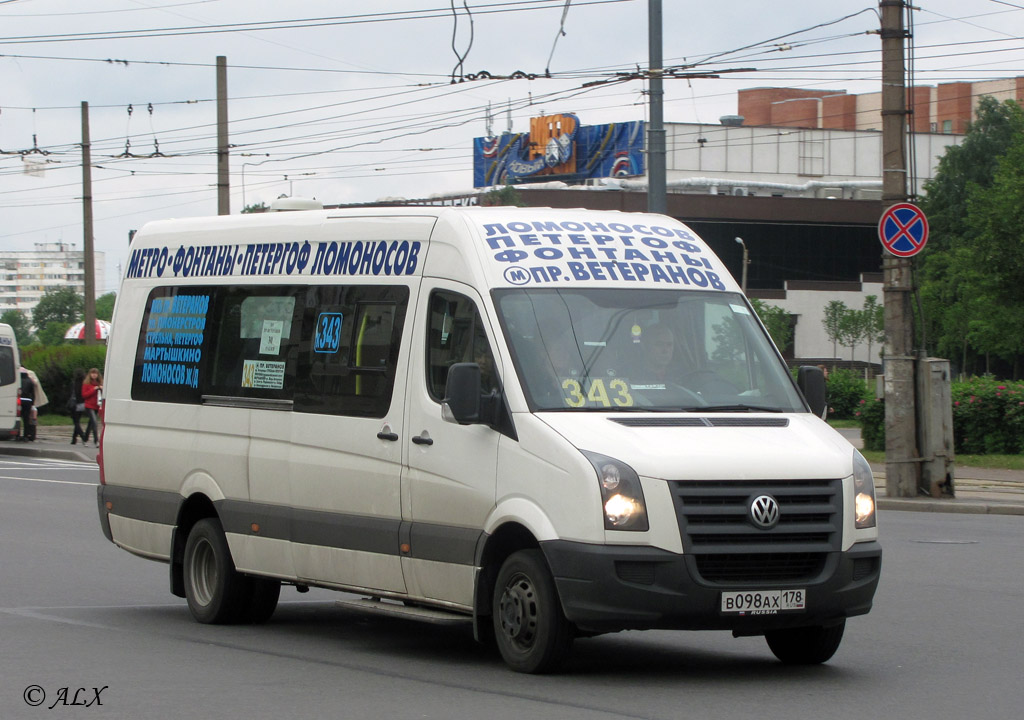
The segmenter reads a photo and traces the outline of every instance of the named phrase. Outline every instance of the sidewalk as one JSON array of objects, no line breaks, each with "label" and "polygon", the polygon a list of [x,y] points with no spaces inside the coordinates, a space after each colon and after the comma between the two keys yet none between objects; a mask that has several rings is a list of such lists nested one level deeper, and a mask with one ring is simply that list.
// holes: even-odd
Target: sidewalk
[{"label": "sidewalk", "polygon": [[98,450],[93,444],[91,437],[88,446],[79,441],[75,446],[70,444],[72,431],[71,426],[37,426],[37,439],[33,442],[19,442],[12,440],[0,442],[0,455],[21,455],[75,461],[95,463]]},{"label": "sidewalk", "polygon": [[[939,499],[929,497],[913,498],[887,498],[884,465],[872,464],[875,480],[878,509],[891,510],[1011,515],[1024,516],[1024,471],[956,466],[954,482],[956,497]],[[96,462],[97,449],[91,445],[70,444],[71,430],[69,426],[39,426],[37,441],[29,443],[9,441],[0,442],[0,455],[20,455],[87,462]],[[859,428],[838,430],[856,447],[862,447]]]}]

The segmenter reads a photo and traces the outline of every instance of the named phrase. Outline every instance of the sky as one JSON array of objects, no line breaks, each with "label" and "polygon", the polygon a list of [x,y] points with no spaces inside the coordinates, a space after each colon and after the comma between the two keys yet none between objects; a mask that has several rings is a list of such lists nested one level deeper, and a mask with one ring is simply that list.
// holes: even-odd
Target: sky
[{"label": "sky", "polygon": [[[493,133],[526,131],[530,116],[574,112],[584,125],[647,119],[646,83],[635,74],[648,66],[648,0],[294,0],[286,3],[251,0],[0,0],[0,249],[31,250],[36,243],[63,241],[82,247],[82,102],[89,104],[95,249],[106,254],[105,280],[98,294],[115,290],[128,255],[128,232],[156,219],[217,214],[216,57],[227,57],[232,212],[285,195],[317,198],[327,205],[472,191],[472,138]],[[691,73],[718,74],[716,78],[678,78],[665,81],[665,121],[713,123],[736,110],[736,91],[753,87],[800,87],[861,93],[881,90],[877,2],[850,0],[722,0],[718,3],[663,0],[663,65]],[[925,84],[1024,76],[1024,0],[917,0],[913,32],[915,82]]]}]

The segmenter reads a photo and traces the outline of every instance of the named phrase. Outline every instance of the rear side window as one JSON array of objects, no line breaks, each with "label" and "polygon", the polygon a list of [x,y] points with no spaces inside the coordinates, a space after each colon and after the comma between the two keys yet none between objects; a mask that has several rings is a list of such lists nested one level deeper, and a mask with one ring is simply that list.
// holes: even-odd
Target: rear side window
[{"label": "rear side window", "polygon": [[0,385],[8,385],[15,382],[16,377],[13,348],[5,345],[0,345]]},{"label": "rear side window", "polygon": [[260,286],[157,288],[149,296],[138,345],[132,388],[132,399],[182,403],[198,403],[215,398],[217,402],[285,401],[298,411],[376,417],[383,417],[390,405],[409,289],[404,287]]}]

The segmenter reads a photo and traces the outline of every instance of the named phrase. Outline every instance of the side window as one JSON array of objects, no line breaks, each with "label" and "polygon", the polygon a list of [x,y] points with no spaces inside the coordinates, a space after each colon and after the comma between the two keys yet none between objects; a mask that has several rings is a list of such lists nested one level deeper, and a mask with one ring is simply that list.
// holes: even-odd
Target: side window
[{"label": "side window", "polygon": [[215,342],[205,389],[206,394],[223,396],[290,400],[296,373],[300,323],[296,322],[296,287],[231,287],[218,289],[211,327]]},{"label": "side window", "polygon": [[294,395],[295,411],[367,417],[385,417],[391,404],[402,333],[409,296],[408,288],[400,286],[309,287],[302,298],[302,340],[299,356],[299,377]]},{"label": "side window", "polygon": [[196,403],[200,401],[206,370],[212,324],[213,288],[194,287],[188,288],[165,288],[155,288],[147,299],[137,349],[132,387],[132,398],[139,400],[184,403]]},{"label": "side window", "polygon": [[292,401],[295,411],[383,418],[390,407],[409,292],[405,286],[222,286],[155,289],[147,300],[137,351],[132,388],[132,399],[199,404],[204,396]]},{"label": "side window", "polygon": [[434,400],[441,402],[445,396],[448,368],[453,364],[463,362],[475,362],[479,364],[482,372],[482,389],[485,394],[498,387],[493,357],[480,316],[472,300],[461,294],[445,291],[436,291],[431,296],[428,322],[427,347],[427,382],[429,393]]},{"label": "side window", "polygon": [[13,348],[9,346],[0,345],[0,385],[8,385],[14,383],[16,376],[14,362],[14,355]]}]

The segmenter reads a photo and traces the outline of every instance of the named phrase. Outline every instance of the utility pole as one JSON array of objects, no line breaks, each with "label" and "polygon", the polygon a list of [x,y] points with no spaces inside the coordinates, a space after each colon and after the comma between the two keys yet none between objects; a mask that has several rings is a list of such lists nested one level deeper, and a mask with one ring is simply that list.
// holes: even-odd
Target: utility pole
[{"label": "utility pole", "polygon": [[217,153],[218,165],[218,215],[230,215],[229,145],[228,140],[227,68],[226,63],[226,56],[216,56],[217,131],[218,147]]},{"label": "utility pole", "polygon": [[749,260],[749,256],[748,249],[744,241],[741,237],[736,237],[734,241],[742,246],[742,257],[741,288],[745,296],[747,289],[748,270]]},{"label": "utility pole", "polygon": [[[917,495],[920,475],[915,399],[915,363],[912,301],[912,259],[895,257],[886,250],[883,254],[885,346],[885,409],[887,493],[889,497],[913,497]],[[904,54],[907,35],[904,26],[905,0],[878,0],[881,13],[882,68],[883,182],[882,212],[894,204],[905,201],[907,197],[906,133],[907,119]]]},{"label": "utility pole", "polygon": [[84,324],[83,339],[85,345],[96,345],[95,280],[91,166],[91,149],[88,102],[82,101],[81,106],[83,209]]},{"label": "utility pole", "polygon": [[665,214],[667,210],[666,185],[666,136],[664,127],[663,110],[664,95],[663,86],[662,33],[662,0],[648,0],[649,8],[649,112],[647,168],[648,178],[648,212]]}]

